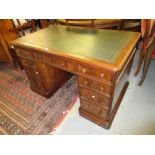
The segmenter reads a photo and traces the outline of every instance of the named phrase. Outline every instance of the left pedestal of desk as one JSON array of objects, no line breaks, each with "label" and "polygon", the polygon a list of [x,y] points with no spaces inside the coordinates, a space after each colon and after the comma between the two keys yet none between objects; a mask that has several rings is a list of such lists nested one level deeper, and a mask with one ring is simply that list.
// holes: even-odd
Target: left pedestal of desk
[{"label": "left pedestal of desk", "polygon": [[30,86],[32,90],[33,91],[45,97],[49,97],[61,87],[61,86],[73,75],[64,71],[45,64],[40,61],[35,60],[34,56],[33,55],[33,51],[24,49],[22,48],[15,48],[16,53],[25,71],[30,82]]}]

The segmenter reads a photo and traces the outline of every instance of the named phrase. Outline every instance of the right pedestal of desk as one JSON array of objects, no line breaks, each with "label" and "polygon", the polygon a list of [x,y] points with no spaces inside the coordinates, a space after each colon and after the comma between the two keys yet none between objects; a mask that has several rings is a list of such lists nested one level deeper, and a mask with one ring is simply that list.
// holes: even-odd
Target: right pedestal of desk
[{"label": "right pedestal of desk", "polygon": [[82,76],[79,76],[78,79],[79,90],[80,98],[80,106],[79,111],[80,115],[106,129],[110,129],[113,120],[115,116],[123,97],[129,84],[128,80],[133,61],[134,57],[134,54],[123,67],[120,71],[113,73],[111,73],[112,78],[112,82],[111,84],[107,84],[103,82],[93,79]]}]

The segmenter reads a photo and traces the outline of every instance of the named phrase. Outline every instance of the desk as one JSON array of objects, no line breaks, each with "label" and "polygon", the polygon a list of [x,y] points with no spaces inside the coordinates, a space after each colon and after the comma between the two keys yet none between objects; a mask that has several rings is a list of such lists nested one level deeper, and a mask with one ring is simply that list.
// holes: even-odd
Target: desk
[{"label": "desk", "polygon": [[23,65],[29,79],[31,87],[31,89],[41,95],[48,97],[52,95],[65,81],[73,75],[77,75],[78,81],[80,103],[79,114],[86,118],[107,129],[110,128],[113,119],[121,102],[121,101],[129,83],[128,80],[129,73],[132,65],[135,51],[135,47],[140,37],[140,33],[111,30],[92,30],[84,28],[60,26],[51,26],[18,39],[12,42],[17,54]]}]

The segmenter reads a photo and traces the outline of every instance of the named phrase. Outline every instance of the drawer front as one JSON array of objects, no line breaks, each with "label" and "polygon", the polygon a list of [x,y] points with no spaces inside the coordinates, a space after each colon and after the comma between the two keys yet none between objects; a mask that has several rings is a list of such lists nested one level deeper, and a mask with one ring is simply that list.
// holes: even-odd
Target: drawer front
[{"label": "drawer front", "polygon": [[35,62],[31,61],[27,59],[25,59],[21,57],[19,57],[20,60],[23,66],[27,67],[36,68]]},{"label": "drawer front", "polygon": [[51,56],[43,55],[38,53],[34,53],[34,57],[35,59],[47,64],[52,65],[53,65],[64,70],[70,71],[72,72],[76,72],[76,63],[67,59],[59,57],[60,56],[56,56],[50,55]]},{"label": "drawer front", "polygon": [[102,83],[94,81],[95,80],[91,80],[83,77],[78,77],[78,81],[80,86],[82,86],[89,87],[102,93],[104,93],[108,95],[110,95],[111,91],[111,87]]},{"label": "drawer front", "polygon": [[80,104],[82,109],[88,112],[89,112],[94,115],[105,120],[106,120],[107,114],[107,110],[106,110],[99,106],[95,104],[93,104],[85,100],[80,100]]},{"label": "drawer front", "polygon": [[81,97],[86,99],[90,101],[105,107],[108,108],[109,106],[110,98],[107,97],[103,95],[97,93],[89,89],[84,88],[80,87],[79,90]]},{"label": "drawer front", "polygon": [[16,53],[18,56],[22,56],[23,57],[32,59],[33,58],[33,54],[32,51],[27,50],[20,48],[15,48]]},{"label": "drawer front", "polygon": [[65,70],[71,71],[72,72],[76,72],[76,63],[66,59],[60,57],[54,56],[53,56],[52,60],[52,64],[56,66]]},{"label": "drawer front", "polygon": [[90,76],[98,79],[101,80],[111,81],[112,80],[112,76],[110,72],[102,70],[101,70],[94,68],[84,65],[78,64],[78,71],[80,74]]}]

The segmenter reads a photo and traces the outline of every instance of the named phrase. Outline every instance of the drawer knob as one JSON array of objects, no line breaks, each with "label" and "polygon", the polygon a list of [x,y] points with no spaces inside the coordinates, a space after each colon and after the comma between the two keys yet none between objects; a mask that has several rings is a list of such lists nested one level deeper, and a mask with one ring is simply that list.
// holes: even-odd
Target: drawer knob
[{"label": "drawer knob", "polygon": [[42,56],[41,55],[37,55],[37,59],[41,59]]},{"label": "drawer knob", "polygon": [[12,44],[11,48],[14,49],[14,46]]},{"label": "drawer knob", "polygon": [[40,73],[36,72],[36,76],[37,75]]},{"label": "drawer knob", "polygon": [[92,94],[92,98],[95,98],[94,94],[93,96]]},{"label": "drawer knob", "polygon": [[100,90],[103,91],[104,91],[104,87],[100,87]]},{"label": "drawer knob", "polygon": [[86,73],[86,69],[84,67],[82,70],[82,73]]},{"label": "drawer knob", "polygon": [[102,102],[105,100],[102,98],[100,98],[99,101]]},{"label": "drawer knob", "polygon": [[88,85],[88,81],[87,80],[83,83],[86,85]]},{"label": "drawer knob", "polygon": [[25,61],[26,60],[22,60],[23,64]]},{"label": "drawer knob", "polygon": [[87,109],[88,109],[89,105],[90,104],[83,103],[82,106],[82,108]]},{"label": "drawer knob", "polygon": [[104,73],[101,73],[100,76],[102,79],[104,77]]},{"label": "drawer knob", "polygon": [[61,65],[64,66],[65,66],[65,62],[62,62]]}]

